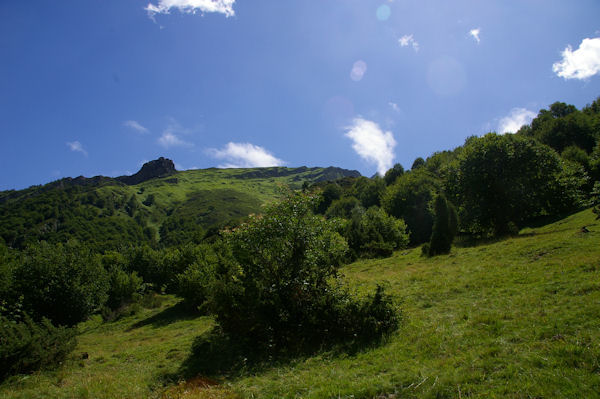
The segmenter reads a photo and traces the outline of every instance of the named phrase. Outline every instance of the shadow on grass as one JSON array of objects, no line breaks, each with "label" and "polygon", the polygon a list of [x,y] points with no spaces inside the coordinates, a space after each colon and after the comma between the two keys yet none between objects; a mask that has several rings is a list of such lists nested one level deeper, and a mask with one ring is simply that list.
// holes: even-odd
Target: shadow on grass
[{"label": "shadow on grass", "polygon": [[184,380],[188,381],[199,376],[211,378],[219,380],[225,377],[229,379],[245,375],[258,373],[274,367],[286,365],[311,356],[325,353],[329,356],[353,355],[376,347],[385,343],[389,334],[369,340],[351,340],[330,342],[313,347],[306,346],[301,349],[271,351],[250,342],[243,343],[222,333],[220,327],[216,327],[210,331],[195,338],[190,356],[183,361],[177,372],[161,374],[158,378],[161,384],[167,385]]},{"label": "shadow on grass", "polygon": [[150,325],[155,328],[163,327],[175,322],[194,319],[203,315],[196,310],[191,309],[182,302],[180,302],[175,305],[168,308],[152,316],[137,322],[130,326],[127,331],[131,331],[135,329]]}]

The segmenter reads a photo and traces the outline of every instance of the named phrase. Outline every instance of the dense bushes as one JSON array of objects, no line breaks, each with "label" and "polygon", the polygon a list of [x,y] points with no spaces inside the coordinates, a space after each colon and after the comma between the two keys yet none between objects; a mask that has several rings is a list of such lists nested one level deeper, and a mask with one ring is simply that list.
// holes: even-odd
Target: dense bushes
[{"label": "dense bushes", "polygon": [[351,217],[344,231],[344,236],[347,240],[351,251],[351,260],[361,256],[368,257],[384,257],[391,256],[393,251],[404,248],[408,245],[409,238],[404,221],[391,217],[380,208],[374,206],[365,211],[362,207],[355,207],[351,213]]},{"label": "dense bushes", "polygon": [[41,369],[52,368],[61,364],[76,345],[75,329],[66,327],[55,327],[46,317],[36,323],[28,315],[22,315],[21,320],[12,320],[0,314],[0,380],[9,375],[21,373],[27,373]]},{"label": "dense bushes", "polygon": [[51,320],[54,324],[72,326],[86,318],[106,302],[109,283],[107,273],[96,256],[86,246],[71,242],[65,245],[60,244],[54,245],[43,243],[27,248],[14,270],[14,291],[22,296],[24,310],[36,320],[40,320],[45,317]]}]

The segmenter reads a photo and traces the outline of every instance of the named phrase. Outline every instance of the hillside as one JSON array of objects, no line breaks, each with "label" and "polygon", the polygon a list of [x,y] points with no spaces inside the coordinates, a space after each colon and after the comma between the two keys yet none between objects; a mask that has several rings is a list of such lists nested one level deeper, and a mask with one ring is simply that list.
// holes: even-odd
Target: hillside
[{"label": "hillside", "polygon": [[[211,317],[192,317],[174,306],[175,300],[169,296],[158,309],[147,310],[113,323],[103,323],[97,318],[80,325],[79,346],[62,370],[12,378],[0,385],[0,398],[150,398],[394,398],[403,397],[434,398],[467,397],[599,397],[600,387],[600,262],[600,224],[589,209],[543,227],[523,229],[517,237],[478,245],[457,247],[447,256],[423,259],[418,248],[396,252],[391,258],[361,261],[346,266],[343,271],[356,289],[363,292],[383,282],[398,299],[403,316],[402,327],[380,346],[362,348],[356,354],[327,350],[309,357],[278,361],[264,366],[243,367],[207,378],[194,375],[191,346],[195,338],[206,333],[213,326]],[[185,174],[177,179],[192,178],[193,174]]]},{"label": "hillside", "polygon": [[[28,243],[43,240],[51,242],[62,242],[75,238],[101,248],[111,248],[126,242],[130,244],[151,243],[161,239],[161,231],[165,234],[176,230],[178,236],[203,234],[211,227],[222,227],[261,210],[262,205],[280,197],[282,187],[301,188],[303,184],[311,184],[349,176],[354,177],[361,176],[358,172],[333,167],[325,168],[287,168],[281,167],[238,169],[211,169],[176,171],[171,160],[161,158],[146,164],[135,175],[112,178],[100,176],[89,178],[82,177],[62,179],[42,186],[35,186],[24,190],[0,192],[0,237],[10,246],[21,249]],[[171,242],[179,237],[170,237]]]}]

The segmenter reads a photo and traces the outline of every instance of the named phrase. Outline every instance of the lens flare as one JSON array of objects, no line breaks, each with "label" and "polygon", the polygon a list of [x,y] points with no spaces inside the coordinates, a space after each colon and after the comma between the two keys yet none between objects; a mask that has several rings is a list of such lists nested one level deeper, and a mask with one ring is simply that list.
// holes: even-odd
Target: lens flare
[{"label": "lens flare", "polygon": [[389,6],[385,4],[378,6],[376,13],[377,19],[381,21],[385,21],[388,20],[391,14],[391,10]]},{"label": "lens flare", "polygon": [[350,73],[350,76],[353,81],[361,81],[364,76],[367,70],[367,63],[362,60],[357,60],[353,65],[352,69]]}]

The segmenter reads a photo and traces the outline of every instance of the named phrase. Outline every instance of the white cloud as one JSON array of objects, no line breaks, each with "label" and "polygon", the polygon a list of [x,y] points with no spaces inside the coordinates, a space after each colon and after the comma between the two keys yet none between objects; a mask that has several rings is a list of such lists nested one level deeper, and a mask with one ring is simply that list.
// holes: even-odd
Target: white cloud
[{"label": "white cloud", "polygon": [[562,52],[562,61],[554,63],[552,69],[558,76],[567,79],[586,79],[600,73],[600,37],[598,38],[584,38],[578,49],[574,51],[570,45]]},{"label": "white cloud", "polygon": [[476,28],[471,30],[470,30],[469,34],[475,39],[478,44],[479,44],[481,40],[480,39],[480,34],[481,30],[480,28]]},{"label": "white cloud", "polygon": [[233,7],[235,0],[159,0],[156,5],[149,3],[145,8],[151,18],[153,18],[155,14],[169,14],[172,9],[176,9],[182,13],[194,13],[198,12],[205,13],[221,13],[228,17],[236,15],[235,14]]},{"label": "white cloud", "polygon": [[229,142],[222,150],[212,149],[208,150],[209,154],[218,159],[224,160],[228,163],[217,166],[220,168],[246,168],[259,167],[282,166],[284,161],[275,157],[268,151],[265,148],[248,143],[237,143]]},{"label": "white cloud", "polygon": [[139,133],[142,134],[148,133],[150,131],[145,127],[143,126],[138,122],[134,120],[128,120],[123,123],[123,126],[130,128]]},{"label": "white cloud", "polygon": [[176,147],[190,147],[194,145],[183,140],[174,133],[166,129],[158,140],[158,143],[165,148]]},{"label": "white cloud", "polygon": [[178,147],[193,147],[194,144],[186,141],[181,138],[182,134],[186,135],[191,133],[189,129],[184,128],[178,123],[173,119],[171,119],[169,124],[162,134],[157,140],[160,145],[165,148]]},{"label": "white cloud", "polygon": [[412,46],[415,52],[419,52],[419,43],[414,39],[413,34],[409,34],[411,35],[405,35],[401,37],[398,41],[400,46],[403,47]]},{"label": "white cloud", "polygon": [[514,133],[518,131],[522,126],[528,124],[538,115],[534,112],[523,108],[513,108],[509,114],[509,115],[501,119],[498,126],[498,132],[502,134],[509,133]]},{"label": "white cloud", "polygon": [[360,157],[369,162],[377,165],[377,171],[382,177],[386,171],[392,167],[394,158],[394,149],[396,145],[392,132],[385,132],[374,122],[357,117],[353,121],[352,126],[347,127],[346,137],[350,138],[353,142],[352,147]]},{"label": "white cloud", "polygon": [[87,157],[88,156],[88,152],[83,148],[82,144],[78,141],[75,141],[71,142],[67,142],[66,144],[70,149],[71,151],[83,153],[82,154]]}]

